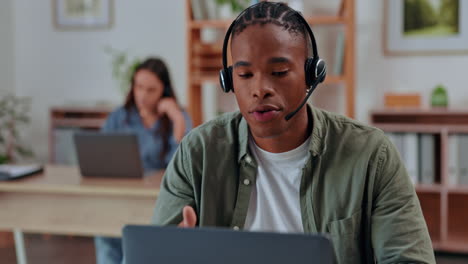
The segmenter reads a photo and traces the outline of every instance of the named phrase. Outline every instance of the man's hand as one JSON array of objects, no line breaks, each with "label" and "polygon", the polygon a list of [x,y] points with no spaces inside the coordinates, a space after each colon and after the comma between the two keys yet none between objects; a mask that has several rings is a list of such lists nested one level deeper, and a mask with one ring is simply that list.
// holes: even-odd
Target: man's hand
[{"label": "man's hand", "polygon": [[191,228],[195,227],[197,220],[197,216],[194,210],[191,206],[185,206],[183,209],[183,218],[182,222],[177,226],[187,228]]}]

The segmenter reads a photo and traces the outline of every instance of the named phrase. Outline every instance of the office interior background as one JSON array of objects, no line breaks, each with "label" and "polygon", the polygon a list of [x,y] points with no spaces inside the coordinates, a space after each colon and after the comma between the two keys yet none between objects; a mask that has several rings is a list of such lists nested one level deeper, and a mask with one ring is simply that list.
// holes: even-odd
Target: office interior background
[{"label": "office interior background", "polygon": [[[54,13],[58,0],[0,0],[0,97],[12,94],[31,98],[30,122],[20,132],[22,141],[34,151],[33,160],[45,164],[50,161],[50,109],[57,107],[116,107],[123,103],[124,97],[119,80],[113,77],[111,49],[117,52],[123,52],[131,59],[155,56],[163,58],[169,66],[175,91],[181,104],[190,109],[189,89],[190,85],[188,67],[189,59],[188,44],[189,39],[186,4],[194,1],[139,0],[135,1],[112,0],[110,27],[95,29],[63,29],[57,23]],[[468,47],[451,50],[451,53],[425,52],[421,54],[391,54],[385,51],[386,25],[395,21],[385,15],[388,11],[383,0],[352,0],[354,12],[354,49],[353,53],[354,87],[354,118],[368,124],[372,123],[371,112],[383,109],[386,94],[417,94],[420,98],[420,109],[431,110],[431,94],[436,86],[443,85],[447,91],[449,108],[468,115],[467,75],[468,61]],[[337,113],[347,114],[346,85],[339,82],[319,86],[311,100],[312,104]],[[202,103],[200,107],[204,122],[220,112],[236,110],[234,95],[223,95],[216,84],[202,85]],[[312,25],[319,47],[319,52],[329,65],[329,71],[333,71],[337,56],[337,43],[344,25]],[[339,11],[342,0],[302,0],[301,4],[305,17],[335,16]],[[468,263],[468,232],[454,228],[464,234],[465,249],[461,245],[455,250],[449,250],[451,263]],[[224,37],[222,31],[207,30],[202,33],[204,38],[212,40]],[[64,238],[65,243],[83,245],[83,250],[93,249],[80,238]],[[33,238],[36,244],[54,243],[54,239],[41,236]],[[460,11],[460,31],[468,27],[466,14]],[[468,201],[468,192],[460,192],[457,202]],[[14,262],[14,250],[3,250],[1,254],[9,255]],[[468,221],[467,214],[449,214]],[[432,4],[441,4],[436,0],[426,0]],[[37,262],[29,256],[30,263],[47,263]],[[65,163],[72,160],[63,157]],[[441,160],[442,155],[434,155]],[[441,181],[438,175],[435,181]]]}]

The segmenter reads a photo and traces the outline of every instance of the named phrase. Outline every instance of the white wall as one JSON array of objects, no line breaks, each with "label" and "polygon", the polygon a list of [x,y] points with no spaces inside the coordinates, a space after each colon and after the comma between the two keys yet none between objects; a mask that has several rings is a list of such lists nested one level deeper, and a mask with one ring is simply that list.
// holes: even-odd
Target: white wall
[{"label": "white wall", "polygon": [[14,77],[13,73],[14,65],[14,42],[13,29],[12,0],[2,0],[0,3],[0,95],[14,92]]},{"label": "white wall", "polygon": [[[140,57],[152,54],[162,56],[168,62],[178,95],[182,103],[186,105],[185,30],[184,1],[145,0],[135,1],[115,0],[115,22],[113,28],[107,31],[64,32],[55,30],[52,23],[52,1],[12,0],[1,0],[0,5],[0,83],[1,87],[14,87],[16,93],[33,97],[32,115],[33,120],[26,138],[33,146],[40,159],[45,160],[47,156],[48,111],[50,106],[87,102],[108,101],[114,104],[119,104],[121,99],[116,82],[111,78],[110,57],[103,51],[103,47],[108,45]],[[468,104],[468,96],[465,92],[468,79],[466,72],[468,64],[468,56],[384,57],[382,48],[383,0],[356,0],[356,61],[356,118],[367,122],[369,111],[382,105],[384,92],[395,91],[407,91],[418,92],[424,95],[424,103],[428,102],[430,91],[434,86],[440,83],[447,86],[451,105],[460,106]],[[322,98],[336,109],[344,109],[343,100],[332,95],[343,94],[343,89],[339,87],[319,87],[314,97]],[[329,5],[336,8],[338,0],[307,1],[306,12],[323,13]]]},{"label": "white wall", "polygon": [[383,92],[419,92],[423,97],[423,104],[428,106],[431,90],[440,83],[446,86],[449,94],[449,105],[456,107],[462,107],[468,105],[468,93],[466,93],[468,84],[468,55],[438,56],[409,56],[397,57],[393,56],[385,57],[383,53],[383,1],[367,0],[357,0],[356,12],[357,26],[357,58],[356,69],[357,75],[356,92],[356,119],[367,121],[370,110],[383,105]]},{"label": "white wall", "polygon": [[54,28],[52,21],[52,1],[15,0],[13,6],[14,11],[15,69],[16,94],[33,97],[31,129],[26,137],[41,160],[47,160],[48,107],[75,103],[80,104],[86,103],[93,104],[99,101],[107,101],[113,104],[120,104],[122,100],[116,82],[112,79],[110,56],[102,50],[107,45],[120,50],[127,50],[130,54],[140,57],[155,55],[163,57],[170,67],[175,88],[182,104],[187,101],[183,93],[186,85],[185,70],[185,16],[184,1],[145,0],[135,1],[115,0],[115,19],[113,28],[107,31],[59,31]]}]

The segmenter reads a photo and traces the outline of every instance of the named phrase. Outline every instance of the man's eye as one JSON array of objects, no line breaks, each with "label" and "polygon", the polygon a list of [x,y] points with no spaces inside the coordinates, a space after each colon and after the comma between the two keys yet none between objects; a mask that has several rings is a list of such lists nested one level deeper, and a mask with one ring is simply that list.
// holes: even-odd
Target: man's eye
[{"label": "man's eye", "polygon": [[238,75],[239,77],[244,78],[249,78],[253,76],[253,74],[249,73],[242,73]]},{"label": "man's eye", "polygon": [[280,77],[286,75],[288,73],[287,69],[286,71],[282,71],[272,72],[272,75],[275,76],[276,76]]}]

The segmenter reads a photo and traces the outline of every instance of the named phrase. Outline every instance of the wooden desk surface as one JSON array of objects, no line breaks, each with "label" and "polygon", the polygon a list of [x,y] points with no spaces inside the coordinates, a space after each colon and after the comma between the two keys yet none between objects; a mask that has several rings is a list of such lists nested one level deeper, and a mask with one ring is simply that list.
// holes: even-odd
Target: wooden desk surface
[{"label": "wooden desk surface", "polygon": [[40,233],[81,235],[90,236],[94,235],[119,236],[124,225],[129,224],[150,224],[163,173],[160,171],[141,179],[82,178],[77,167],[46,166],[44,173],[28,176],[24,178],[0,183],[0,228],[5,230],[20,229],[26,232]]},{"label": "wooden desk surface", "polygon": [[102,178],[94,178],[82,177],[77,167],[56,166],[50,165],[45,167],[44,172],[39,174],[28,176],[17,180],[7,181],[0,181],[0,192],[36,192],[77,194],[122,195],[144,197],[149,197],[156,198],[163,175],[164,171],[157,171],[141,179],[124,179]]}]

